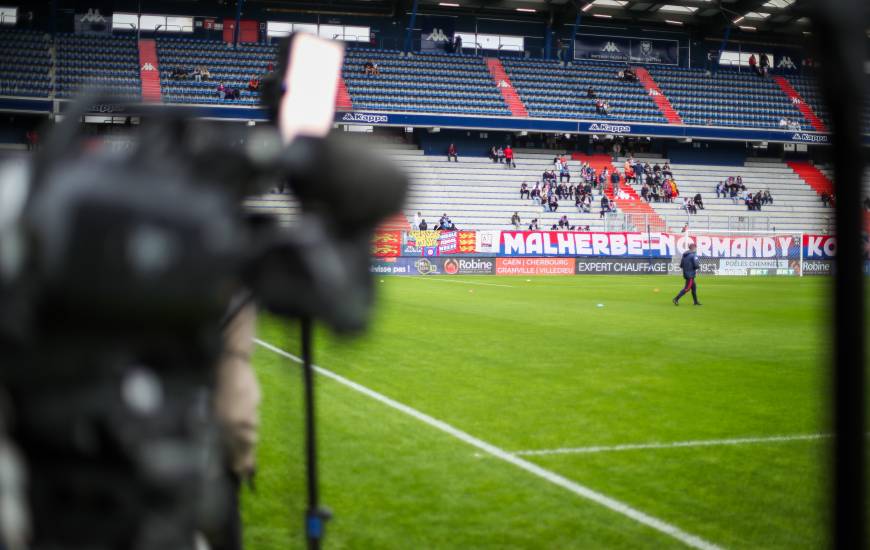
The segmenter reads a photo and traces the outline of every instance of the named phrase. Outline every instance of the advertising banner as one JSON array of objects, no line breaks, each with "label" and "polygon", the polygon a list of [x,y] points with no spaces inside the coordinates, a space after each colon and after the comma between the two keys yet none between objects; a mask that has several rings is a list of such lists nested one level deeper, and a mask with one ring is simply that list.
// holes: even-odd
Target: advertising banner
[{"label": "advertising banner", "polygon": [[802,275],[806,276],[829,275],[834,275],[834,260],[804,260],[802,264]]},{"label": "advertising banner", "polygon": [[402,231],[379,231],[375,233],[372,243],[371,252],[373,257],[393,257],[401,255],[402,235]]},{"label": "advertising banner", "polygon": [[570,275],[574,273],[575,260],[572,258],[502,258],[496,258],[496,275]]},{"label": "advertising banner", "polygon": [[440,231],[428,230],[424,231],[416,230],[402,233],[401,242],[401,254],[391,254],[405,256],[422,256],[429,257],[453,254],[474,254],[476,250],[476,243],[477,237],[474,231]]},{"label": "advertising banner", "polygon": [[803,257],[805,260],[820,259],[830,259],[836,256],[836,237],[827,235],[804,235],[802,244],[803,250]]},{"label": "advertising banner", "polygon": [[421,51],[442,52],[451,52],[454,32],[454,23],[455,19],[450,17],[424,16],[419,16],[418,23],[422,29],[421,38]]},{"label": "advertising banner", "polygon": [[626,64],[632,63],[677,65],[679,61],[678,52],[678,41],[674,40],[650,39],[642,39],[620,36],[613,36],[578,34],[575,41],[574,60],[583,60],[602,61]]},{"label": "advertising banner", "polygon": [[373,274],[392,275],[491,275],[496,273],[496,261],[495,257],[449,258],[421,258],[396,257],[392,258],[378,258],[373,260],[370,269]]},{"label": "advertising banner", "polygon": [[111,8],[103,8],[102,10],[98,7],[89,7],[85,13],[76,13],[74,17],[74,30],[76,34],[111,34],[112,30],[112,21]]},{"label": "advertising banner", "polygon": [[613,232],[607,233],[572,232],[568,231],[501,231],[499,254],[503,256],[570,256],[639,257],[668,258],[681,255],[693,243],[697,245],[697,252],[700,257],[737,258],[768,258],[797,256],[798,243],[793,235],[757,236],[737,236],[693,235],[666,233]]},{"label": "advertising banner", "polygon": [[633,258],[622,259],[618,258],[604,258],[596,259],[576,258],[576,273],[580,275],[615,274],[625,275],[630,274],[642,274],[647,275],[656,274],[665,275],[669,273],[673,266],[670,260],[662,258],[637,259]]}]

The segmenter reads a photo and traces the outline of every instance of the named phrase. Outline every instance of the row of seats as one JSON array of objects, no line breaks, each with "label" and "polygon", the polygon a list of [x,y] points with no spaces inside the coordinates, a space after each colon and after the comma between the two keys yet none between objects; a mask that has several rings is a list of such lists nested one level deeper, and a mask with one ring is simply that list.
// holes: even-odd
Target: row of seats
[{"label": "row of seats", "polygon": [[[353,46],[347,50],[343,71],[347,89],[356,108],[392,110],[422,110],[441,113],[506,115],[510,113],[494,83],[482,56],[402,52]],[[95,81],[132,88],[138,81],[138,42],[131,36],[60,34],[54,40],[38,31],[0,30],[0,90],[4,93],[29,96],[49,95],[53,90],[61,97],[70,97],[83,83]],[[611,105],[607,119],[661,123],[666,120],[641,83],[620,81],[616,77],[617,65],[601,63],[563,64],[559,62],[506,56],[501,59],[508,76],[531,116],[554,118],[600,118],[595,111],[595,101],[585,97],[588,86]],[[783,117],[801,121],[805,129],[811,126],[772,79],[763,79],[751,73],[724,70],[710,75],[699,69],[653,66],[648,70],[686,123],[697,124],[775,128]],[[182,37],[158,37],[157,45],[162,87],[175,102],[191,103],[220,101],[212,88],[219,82],[228,87],[246,90],[249,79],[264,74],[277,60],[277,48],[269,44],[246,44],[234,49],[222,42]],[[827,110],[810,78],[795,76],[788,79],[822,120],[827,120]],[[176,68],[191,69],[198,66],[206,66],[213,75],[209,82],[173,79],[170,72]],[[363,75],[362,68],[367,60],[378,64],[381,75]],[[257,92],[243,94],[246,103],[256,104]],[[54,64],[56,77],[52,85],[51,69]]]}]

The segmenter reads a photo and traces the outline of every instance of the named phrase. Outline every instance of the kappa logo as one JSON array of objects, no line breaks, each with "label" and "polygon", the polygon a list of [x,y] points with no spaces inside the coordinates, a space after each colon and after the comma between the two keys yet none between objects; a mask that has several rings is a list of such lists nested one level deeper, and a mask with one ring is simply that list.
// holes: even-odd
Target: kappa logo
[{"label": "kappa logo", "polygon": [[105,17],[99,13],[99,10],[91,8],[85,14],[81,16],[80,21],[84,23],[105,23],[106,21]]},{"label": "kappa logo", "polygon": [[628,125],[619,125],[603,123],[603,124],[594,123],[589,127],[589,131],[596,131],[619,134],[620,133],[630,133],[632,128]]},{"label": "kappa logo", "polygon": [[815,143],[829,143],[829,136],[825,135],[810,134],[804,133],[794,133],[791,140],[795,141]]},{"label": "kappa logo", "polygon": [[373,124],[376,123],[386,123],[388,119],[387,115],[376,115],[360,113],[347,113],[342,117],[342,121],[347,122],[361,122]]},{"label": "kappa logo", "polygon": [[776,68],[782,68],[792,70],[796,70],[796,66],[789,56],[782,56]]},{"label": "kappa logo", "polygon": [[649,91],[649,95],[652,96],[657,96],[661,95],[658,91],[654,89],[650,89]]},{"label": "kappa logo", "polygon": [[142,66],[141,71],[154,71],[155,69],[153,65],[149,62],[147,62]]},{"label": "kappa logo", "polygon": [[606,43],[602,49],[602,51],[607,52],[616,53],[620,52],[620,50],[613,41],[608,41]]},{"label": "kappa logo", "polygon": [[802,101],[799,97],[792,97],[791,99],[793,104],[798,105],[799,105],[803,102]]},{"label": "kappa logo", "polygon": [[423,39],[434,42],[447,42],[449,41],[448,37],[444,33],[442,29],[437,28],[433,28],[432,32],[428,35],[423,35]]}]

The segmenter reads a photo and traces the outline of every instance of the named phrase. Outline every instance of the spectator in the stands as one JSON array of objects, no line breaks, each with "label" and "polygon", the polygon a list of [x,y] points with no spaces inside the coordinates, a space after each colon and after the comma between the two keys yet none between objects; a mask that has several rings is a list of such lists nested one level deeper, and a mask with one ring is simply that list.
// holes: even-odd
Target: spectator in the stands
[{"label": "spectator in the stands", "polygon": [[620,176],[617,170],[614,170],[610,177],[611,188],[613,194],[615,198],[619,191]]},{"label": "spectator in the stands", "polygon": [[697,208],[695,204],[693,199],[688,199],[686,202],[686,208],[688,213],[693,215],[697,214]]},{"label": "spectator in the stands", "polygon": [[421,231],[426,231],[428,228],[427,222],[424,220],[426,219],[422,219],[419,224],[417,228]]},{"label": "spectator in the stands", "polygon": [[562,182],[565,178],[570,183],[570,175],[568,163],[567,161],[563,161],[562,164],[559,176],[559,181]]},{"label": "spectator in the stands", "polygon": [[787,117],[781,117],[778,123],[778,127],[781,129],[785,129],[789,128],[790,123]]},{"label": "spectator in the stands", "polygon": [[673,174],[670,165],[666,162],[663,167],[662,169],[662,173],[665,177],[672,178]]},{"label": "spectator in the stands", "polygon": [[422,213],[418,211],[414,216],[414,219],[412,225],[412,230],[417,229],[419,225],[420,221],[422,217]]},{"label": "spectator in the stands", "polygon": [[258,92],[260,84],[260,80],[255,77],[253,77],[249,80],[248,87],[248,91],[254,92]]},{"label": "spectator in the stands", "polygon": [[759,66],[759,72],[760,76],[765,77],[768,75],[769,70],[770,62],[769,58],[765,52],[760,55]]},{"label": "spectator in the stands", "polygon": [[379,75],[379,69],[378,64],[371,61],[365,61],[363,68],[363,73],[367,75]]},{"label": "spectator in the stands", "polygon": [[451,143],[448,148],[447,153],[447,158],[448,162],[450,161],[451,157],[452,157],[455,162],[458,162],[458,158],[457,149],[454,143]]},{"label": "spectator in the stands", "polygon": [[587,98],[591,99],[596,97],[596,94],[594,89],[592,85],[589,85],[586,92],[587,96]]},{"label": "spectator in the stands", "polygon": [[600,115],[605,115],[605,116],[609,114],[609,106],[606,101],[601,99],[597,100],[595,105],[596,109],[596,113]]},{"label": "spectator in the stands", "polygon": [[769,191],[769,189],[767,189],[763,192],[762,197],[762,204],[773,204],[773,198]]},{"label": "spectator in the stands", "polygon": [[536,182],[535,188],[531,190],[531,197],[532,201],[539,205],[541,204],[541,193],[540,184]]},{"label": "spectator in the stands", "polygon": [[748,63],[752,71],[756,72],[756,74],[760,74],[757,64],[757,60],[754,54],[751,54],[748,60]]},{"label": "spectator in the stands", "polygon": [[756,210],[761,211],[763,202],[763,195],[761,191],[757,191],[753,197],[753,202]]},{"label": "spectator in the stands", "polygon": [[695,206],[699,209],[703,210],[704,208],[702,197],[700,193],[696,193],[693,200]]},{"label": "spectator in the stands", "polygon": [[462,40],[461,35],[454,33],[453,53],[457,54],[462,55]]},{"label": "spectator in the stands", "polygon": [[223,83],[219,83],[216,89],[217,94],[220,99],[225,99],[227,94],[227,90]]},{"label": "spectator in the stands", "polygon": [[497,150],[497,163],[498,161],[500,163],[504,161],[505,156],[504,149],[500,146]]},{"label": "spectator in the stands", "polygon": [[520,197],[521,199],[526,198],[526,199],[530,198],[530,190],[529,192],[528,186],[526,182],[521,183],[520,193]]},{"label": "spectator in the stands", "polygon": [[558,209],[559,204],[555,194],[552,194],[549,199],[548,206],[550,212],[556,212]]},{"label": "spectator in the stands", "polygon": [[600,218],[603,218],[605,214],[611,212],[611,207],[610,202],[607,196],[602,196],[600,204],[601,205]]},{"label": "spectator in the stands", "polygon": [[559,219],[558,226],[561,229],[570,229],[570,223],[567,217],[567,215],[564,215]]},{"label": "spectator in the stands", "polygon": [[626,67],[622,72],[622,77],[625,81],[632,82],[637,81],[637,77],[636,74],[631,67]]},{"label": "spectator in the stands", "polygon": [[649,185],[645,182],[644,182],[641,188],[641,198],[647,202],[650,202],[651,199],[650,194],[650,189]]},{"label": "spectator in the stands", "polygon": [[492,146],[489,153],[489,157],[492,161],[494,163],[499,162],[498,157],[497,150],[495,146]]},{"label": "spectator in the stands", "polygon": [[516,168],[516,165],[514,161],[514,153],[510,145],[508,145],[504,148],[503,152],[505,160],[505,168]]},{"label": "spectator in the stands", "polygon": [[723,198],[725,195],[725,185],[723,181],[719,181],[715,188],[716,196],[718,198],[720,198],[720,194]]},{"label": "spectator in the stands", "polygon": [[531,221],[531,222],[528,227],[528,230],[538,230],[539,228],[538,223],[538,219],[536,218]]},{"label": "spectator in the stands", "polygon": [[511,224],[514,226],[515,230],[519,230],[520,225],[521,223],[521,219],[517,211],[515,211],[511,218]]},{"label": "spectator in the stands", "polygon": [[39,133],[35,130],[28,130],[25,135],[27,143],[27,151],[34,151],[38,149],[39,143]]}]

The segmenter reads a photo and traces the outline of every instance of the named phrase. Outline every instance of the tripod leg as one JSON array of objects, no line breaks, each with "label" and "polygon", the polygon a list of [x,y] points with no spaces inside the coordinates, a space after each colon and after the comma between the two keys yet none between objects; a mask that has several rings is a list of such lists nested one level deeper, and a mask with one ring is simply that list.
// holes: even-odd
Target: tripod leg
[{"label": "tripod leg", "polygon": [[325,530],[325,522],[329,519],[330,515],[328,511],[320,508],[317,463],[316,430],[314,395],[314,376],[312,352],[313,328],[311,319],[306,317],[301,320],[301,341],[303,365],[303,376],[305,400],[306,466],[308,506],[305,516],[305,526],[309,550],[318,550]]}]

